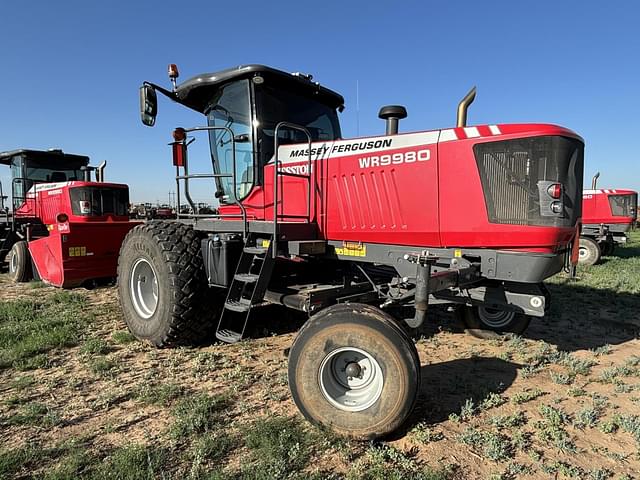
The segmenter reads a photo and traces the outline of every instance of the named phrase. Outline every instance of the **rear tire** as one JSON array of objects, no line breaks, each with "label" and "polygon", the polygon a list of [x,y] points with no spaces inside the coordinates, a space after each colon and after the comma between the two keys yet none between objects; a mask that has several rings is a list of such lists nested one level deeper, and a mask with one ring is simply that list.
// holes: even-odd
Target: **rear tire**
[{"label": "rear tire", "polygon": [[595,264],[599,262],[601,258],[601,251],[599,246],[597,242],[591,238],[581,236],[579,240],[579,255],[578,264],[590,266]]},{"label": "rear tire", "polygon": [[7,256],[7,260],[9,267],[9,276],[14,283],[24,283],[30,281],[33,277],[30,252],[26,241],[19,241],[15,243]]},{"label": "rear tire", "polygon": [[521,335],[527,328],[532,317],[512,311],[501,310],[480,306],[462,306],[457,311],[460,318],[465,327],[467,333],[477,338],[486,339],[496,339],[508,334],[514,334]]},{"label": "rear tire", "polygon": [[142,340],[146,340],[159,347],[202,343],[212,336],[214,324],[222,301],[219,293],[210,289],[205,275],[199,238],[191,227],[175,222],[152,221],[131,229],[121,246],[118,264],[118,291],[124,319],[132,334]]},{"label": "rear tire", "polygon": [[420,362],[414,343],[401,327],[387,314],[372,306],[360,304],[342,304],[327,308],[312,317],[301,329],[290,350],[288,370],[290,390],[295,403],[303,415],[310,421],[330,428],[341,435],[359,439],[371,439],[387,435],[400,427],[412,411],[419,390],[420,378]]}]

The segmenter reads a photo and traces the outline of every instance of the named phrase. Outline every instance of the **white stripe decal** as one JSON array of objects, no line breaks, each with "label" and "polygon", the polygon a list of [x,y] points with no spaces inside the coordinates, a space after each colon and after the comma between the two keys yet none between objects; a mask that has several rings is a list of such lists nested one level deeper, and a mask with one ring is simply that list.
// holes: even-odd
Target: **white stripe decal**
[{"label": "white stripe decal", "polygon": [[457,140],[457,135],[453,129],[445,129],[440,132],[439,142],[443,142]]},{"label": "white stripe decal", "polygon": [[[439,131],[422,132],[379,137],[359,138],[355,139],[312,143],[311,148],[311,154],[312,160],[326,159],[363,154],[367,154],[423,145],[432,145],[438,142]],[[278,156],[281,163],[298,163],[308,161],[309,150],[307,144],[297,144],[279,147]]]},{"label": "white stripe decal", "polygon": [[497,125],[489,125],[489,128],[492,134],[495,135],[499,135],[502,133]]},{"label": "white stripe decal", "polygon": [[478,137],[481,135],[476,127],[465,127],[464,129],[465,133],[469,139],[470,138]]}]

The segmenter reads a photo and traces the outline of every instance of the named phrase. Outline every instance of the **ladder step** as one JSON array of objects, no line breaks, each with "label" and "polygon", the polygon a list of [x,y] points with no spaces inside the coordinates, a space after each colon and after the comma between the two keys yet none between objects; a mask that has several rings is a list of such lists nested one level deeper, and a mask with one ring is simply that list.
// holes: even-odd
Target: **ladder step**
[{"label": "ladder step", "polygon": [[227,343],[234,343],[238,342],[241,338],[243,334],[228,329],[224,329],[216,332],[216,338],[221,341]]},{"label": "ladder step", "polygon": [[250,300],[246,299],[242,299],[238,300],[227,300],[225,303],[225,309],[237,312],[245,312],[249,311],[251,307]]},{"label": "ladder step", "polygon": [[234,279],[241,282],[248,283],[254,283],[258,280],[259,276],[260,275],[248,273],[240,273],[234,275]]},{"label": "ladder step", "polygon": [[246,253],[256,255],[262,255],[266,253],[268,249],[264,247],[244,247],[243,250]]}]

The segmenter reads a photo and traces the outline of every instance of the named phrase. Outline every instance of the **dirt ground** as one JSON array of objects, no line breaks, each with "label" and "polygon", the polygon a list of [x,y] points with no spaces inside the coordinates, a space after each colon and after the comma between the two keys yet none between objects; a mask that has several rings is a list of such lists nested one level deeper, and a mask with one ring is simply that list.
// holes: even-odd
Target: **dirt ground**
[{"label": "dirt ground", "polygon": [[[525,336],[486,341],[465,334],[451,313],[435,308],[417,343],[422,366],[420,402],[406,427],[384,443],[400,452],[420,467],[446,468],[452,478],[476,479],[501,478],[545,479],[550,478],[640,478],[640,342],[635,324],[640,324],[639,294],[614,292],[609,289],[561,280],[551,284],[554,304],[548,317],[533,320]],[[154,392],[159,385],[168,385],[195,394],[233,392],[234,401],[229,410],[232,425],[242,425],[263,417],[299,415],[288,393],[286,348],[292,343],[298,323],[271,326],[282,311],[268,308],[256,319],[251,338],[238,344],[159,350],[126,338],[114,286],[92,290],[76,290],[87,302],[84,308],[94,316],[77,346],[49,351],[45,367],[27,371],[10,368],[0,369],[0,450],[14,450],[29,444],[46,448],[81,438],[84,445],[103,451],[129,444],[165,445],[174,417],[168,404],[141,401],[145,391]],[[353,475],[353,463],[367,447],[350,444],[342,449],[330,448],[316,455],[305,471],[330,472],[337,477]],[[41,299],[53,294],[54,289],[42,286],[10,284],[1,276],[1,300]],[[7,421],[30,402],[44,404],[56,421],[33,424]],[[225,469],[240,466],[245,458],[242,447],[225,459]]]}]

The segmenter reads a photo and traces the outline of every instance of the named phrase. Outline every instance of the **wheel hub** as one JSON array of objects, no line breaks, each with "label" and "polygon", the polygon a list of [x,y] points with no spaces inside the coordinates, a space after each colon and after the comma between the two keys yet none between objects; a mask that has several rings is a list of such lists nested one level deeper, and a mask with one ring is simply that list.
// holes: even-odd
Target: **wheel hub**
[{"label": "wheel hub", "polygon": [[380,398],[384,382],[382,369],[373,356],[363,350],[353,347],[342,347],[331,352],[323,359],[318,372],[320,389],[325,397],[332,405],[341,410],[353,412],[365,410],[375,403]]},{"label": "wheel hub", "polygon": [[352,362],[346,365],[345,372],[348,378],[360,378],[361,376],[362,371],[362,367],[356,362]]},{"label": "wheel hub", "polygon": [[156,272],[151,264],[145,258],[139,258],[134,264],[131,271],[130,282],[130,290],[132,303],[137,314],[144,319],[148,319],[153,316],[157,308],[158,302],[158,284]]}]

